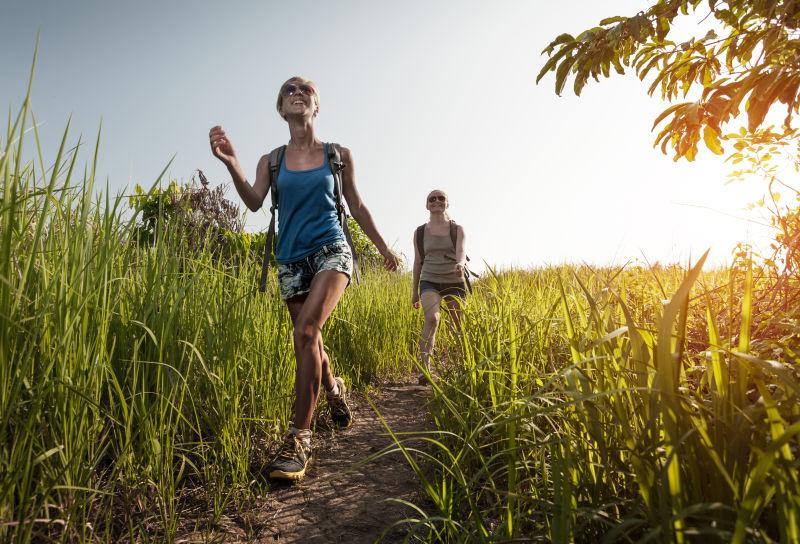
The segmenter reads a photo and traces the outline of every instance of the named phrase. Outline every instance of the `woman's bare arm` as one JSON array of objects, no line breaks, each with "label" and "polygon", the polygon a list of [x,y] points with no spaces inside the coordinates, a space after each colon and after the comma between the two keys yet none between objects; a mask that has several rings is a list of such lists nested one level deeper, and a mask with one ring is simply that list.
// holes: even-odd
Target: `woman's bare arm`
[{"label": "woman's bare arm", "polygon": [[459,225],[457,226],[456,247],[456,271],[459,273],[463,273],[464,268],[466,264],[465,243],[465,233],[463,228]]},{"label": "woman's bare arm", "polygon": [[257,166],[255,183],[251,186],[247,180],[232,144],[221,126],[215,126],[210,130],[209,137],[212,152],[227,168],[231,176],[237,192],[247,208],[256,212],[262,205],[270,186],[270,176],[268,155],[262,156]]}]

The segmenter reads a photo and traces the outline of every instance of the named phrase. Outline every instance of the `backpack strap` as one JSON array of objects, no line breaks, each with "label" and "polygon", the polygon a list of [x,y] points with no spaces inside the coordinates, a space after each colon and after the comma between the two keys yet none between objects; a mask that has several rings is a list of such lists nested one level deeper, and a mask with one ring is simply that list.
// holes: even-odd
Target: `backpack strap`
[{"label": "backpack strap", "polygon": [[273,247],[275,236],[275,220],[278,203],[278,193],[277,184],[278,176],[285,152],[286,146],[284,145],[272,150],[269,154],[270,187],[271,203],[270,210],[271,218],[265,242],[265,247],[262,265],[262,271],[258,289],[262,292],[266,291],[266,285],[268,276],[268,272],[273,253]]},{"label": "backpack strap", "polygon": [[354,276],[356,284],[361,284],[361,277],[359,268],[358,259],[354,244],[349,228],[347,220],[347,212],[343,201],[342,178],[342,172],[345,166],[341,158],[341,152],[340,145],[335,143],[329,143],[325,145],[327,152],[328,159],[334,179],[334,194],[338,218],[347,242],[350,247],[352,255]]},{"label": "backpack strap", "polygon": [[449,230],[451,241],[453,245],[454,251],[457,251],[457,225],[454,220],[449,220]]},{"label": "backpack strap", "polygon": [[[449,221],[450,235],[451,241],[453,245],[455,251],[457,251],[457,238],[458,226],[453,219]],[[465,255],[465,261],[469,263],[470,259],[469,256]]]},{"label": "backpack strap", "polygon": [[423,224],[416,228],[415,235],[415,245],[417,249],[418,253],[420,257],[420,267],[424,262],[425,255],[424,244],[424,233],[426,225],[427,224]]}]

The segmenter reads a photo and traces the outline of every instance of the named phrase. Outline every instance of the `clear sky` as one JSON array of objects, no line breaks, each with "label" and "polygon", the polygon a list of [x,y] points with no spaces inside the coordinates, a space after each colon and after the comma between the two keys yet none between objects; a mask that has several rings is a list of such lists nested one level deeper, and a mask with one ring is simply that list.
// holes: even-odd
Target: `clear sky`
[{"label": "clear sky", "polygon": [[[711,246],[713,262],[726,261],[737,240],[763,244],[768,233],[753,223],[732,217],[751,217],[743,208],[764,192],[758,181],[724,185],[730,167],[704,149],[696,163],[676,162],[652,148],[651,124],[665,104],[646,95],[645,85],[630,75],[587,85],[581,97],[554,95],[552,75],[535,86],[535,77],[547,58],[539,53],[558,33],[583,31],[609,15],[634,14],[649,3],[631,0],[493,1],[306,1],[302,2],[175,0],[170,2],[87,0],[6,0],[0,21],[0,104],[17,109],[23,96],[37,30],[41,31],[39,60],[32,100],[47,157],[53,158],[68,115],[73,115],[73,135],[93,141],[101,120],[103,128],[99,173],[117,193],[138,183],[148,187],[174,154],[168,177],[187,181],[197,167],[215,184],[230,184],[225,168],[210,154],[206,133],[215,123],[225,126],[252,181],[260,154],[288,140],[288,130],[274,109],[278,87],[292,74],[313,78],[321,92],[318,137],[348,145],[354,154],[358,187],[387,242],[408,256],[414,228],[428,218],[423,202],[430,188],[443,188],[450,196],[452,217],[465,227],[472,259],[503,267],[578,262],[621,265],[630,259],[684,262]],[[248,213],[248,230],[265,229],[269,212]],[[232,185],[227,196],[239,202]]]}]

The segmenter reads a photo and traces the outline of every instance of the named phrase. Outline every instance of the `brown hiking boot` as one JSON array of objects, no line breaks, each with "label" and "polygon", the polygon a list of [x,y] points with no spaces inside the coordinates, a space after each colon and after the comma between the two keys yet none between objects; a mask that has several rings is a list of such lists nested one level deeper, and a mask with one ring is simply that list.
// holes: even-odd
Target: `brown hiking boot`
[{"label": "brown hiking boot", "polygon": [[352,413],[347,402],[347,390],[343,380],[340,376],[333,379],[338,383],[339,390],[339,394],[335,396],[330,394],[326,395],[327,401],[330,408],[331,419],[336,426],[343,429],[349,427],[352,422]]}]

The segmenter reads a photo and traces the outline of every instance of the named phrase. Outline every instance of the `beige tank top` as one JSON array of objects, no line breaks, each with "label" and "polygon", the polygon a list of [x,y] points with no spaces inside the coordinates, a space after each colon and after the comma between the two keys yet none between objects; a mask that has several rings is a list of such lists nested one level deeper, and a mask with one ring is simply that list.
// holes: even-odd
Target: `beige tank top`
[{"label": "beige tank top", "polygon": [[430,233],[429,225],[424,228],[423,245],[425,253],[419,280],[440,283],[463,283],[463,276],[456,271],[456,251],[451,239],[449,232],[444,235],[434,235]]}]

